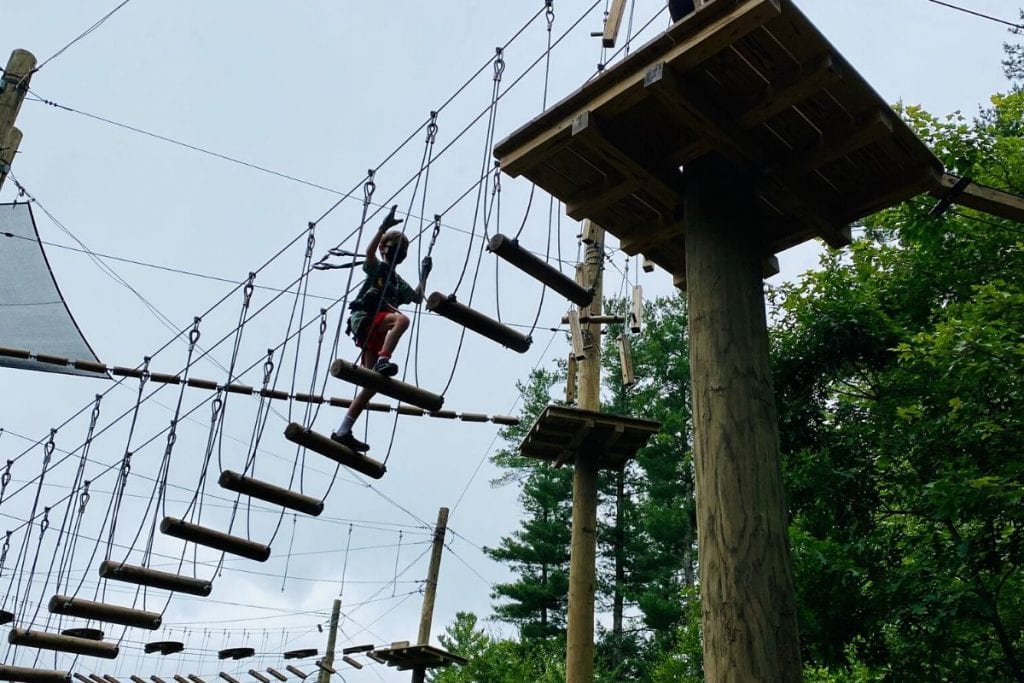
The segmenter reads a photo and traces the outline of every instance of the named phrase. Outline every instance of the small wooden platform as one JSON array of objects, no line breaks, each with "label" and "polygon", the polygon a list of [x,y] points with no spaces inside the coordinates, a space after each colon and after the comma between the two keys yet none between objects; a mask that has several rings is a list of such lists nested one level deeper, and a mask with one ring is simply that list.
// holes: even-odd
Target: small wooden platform
[{"label": "small wooden platform", "polygon": [[673,274],[679,286],[685,285],[682,203],[687,166],[709,155],[725,160],[735,174],[756,179],[762,248],[765,257],[816,236],[837,247],[849,242],[848,222],[940,185],[943,165],[797,8],[791,0],[712,0],[498,143],[494,153],[507,173],[526,177],[562,201],[572,219],[591,219],[619,238],[627,254],[641,253]]},{"label": "small wooden platform", "polygon": [[465,664],[468,660],[460,656],[448,652],[444,649],[428,645],[392,645],[392,647],[373,650],[373,654],[388,665],[402,671],[414,669],[432,669],[446,667],[456,664],[460,665]]},{"label": "small wooden platform", "polygon": [[548,405],[536,420],[520,447],[522,455],[553,462],[557,466],[574,462],[577,451],[582,451],[588,457],[596,458],[598,467],[602,469],[621,469],[647,441],[650,436],[660,430],[660,422],[637,418],[618,416],[599,412],[559,406]]}]

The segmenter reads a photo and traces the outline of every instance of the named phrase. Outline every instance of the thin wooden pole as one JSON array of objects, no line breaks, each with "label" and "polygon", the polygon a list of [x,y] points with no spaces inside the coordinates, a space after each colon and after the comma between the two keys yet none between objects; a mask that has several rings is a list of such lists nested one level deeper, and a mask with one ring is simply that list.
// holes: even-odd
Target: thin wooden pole
[{"label": "thin wooden pole", "polygon": [[768,343],[755,198],[752,182],[707,161],[687,166],[685,203],[687,280],[696,472],[696,494],[703,622],[704,673],[708,683],[727,681],[800,681],[801,672],[794,589],[783,494],[775,401],[769,368]]},{"label": "thin wooden pole", "polygon": [[[449,509],[445,507],[440,507],[435,528],[431,556],[428,568],[428,575],[426,581],[417,642],[418,645],[429,645],[431,628],[441,561],[445,538]],[[426,667],[414,667],[412,675],[412,683],[424,683]]]},{"label": "thin wooden pole", "polygon": [[[598,476],[598,467],[595,459],[582,452],[577,452],[575,459],[568,604],[566,674],[566,683],[589,683],[593,682],[595,576]],[[578,407],[587,410],[600,410],[601,328],[600,323],[592,322],[584,328],[584,334],[591,342],[586,357],[579,362],[579,378]],[[603,281],[604,233],[596,224],[587,229],[594,241],[587,244],[580,268],[582,284],[593,288],[594,296],[590,306],[581,310],[580,315],[591,319],[602,314]]]},{"label": "thin wooden pole", "polygon": [[[340,614],[341,603],[341,599],[335,599],[333,604],[328,634],[328,638],[326,651],[322,661],[330,667],[333,665],[334,659],[336,640]],[[326,668],[319,668],[318,683],[329,683],[331,674]]]}]

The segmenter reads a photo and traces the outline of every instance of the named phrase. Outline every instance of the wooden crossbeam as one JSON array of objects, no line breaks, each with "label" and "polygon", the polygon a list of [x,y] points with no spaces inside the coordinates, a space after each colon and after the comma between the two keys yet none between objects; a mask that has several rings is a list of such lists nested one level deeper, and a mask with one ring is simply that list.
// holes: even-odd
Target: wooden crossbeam
[{"label": "wooden crossbeam", "polygon": [[737,118],[735,124],[742,129],[746,129],[759,124],[798,104],[810,96],[841,80],[842,72],[831,55],[826,54],[802,67],[789,79],[768,85],[760,97],[760,101]]},{"label": "wooden crossbeam", "polygon": [[[975,183],[971,181],[957,197],[953,198],[953,203],[987,213],[991,215],[1019,222],[1024,223],[1024,197]],[[960,179],[956,176],[948,173],[944,173],[929,190],[930,194],[941,199],[955,186]]]},{"label": "wooden crossbeam", "polygon": [[680,202],[680,193],[634,159],[625,151],[612,142],[604,132],[595,114],[590,111],[584,111],[574,119],[572,127],[573,139],[583,143],[592,152],[600,156],[628,180],[639,182],[644,191],[655,197],[670,214]]},{"label": "wooden crossbeam", "polygon": [[681,221],[677,221],[669,226],[653,226],[649,232],[642,233],[633,238],[620,240],[620,248],[628,255],[633,255],[650,250],[652,248],[669,241],[682,238],[685,233],[685,224]]},{"label": "wooden crossbeam", "polygon": [[626,6],[626,0],[613,0],[612,4],[605,22],[602,38],[602,45],[606,48],[611,48],[615,46],[618,34],[620,30]]},{"label": "wooden crossbeam", "polygon": [[828,245],[834,248],[840,248],[848,245],[852,238],[849,226],[840,220],[829,217],[803,199],[795,192],[770,177],[762,177],[757,184],[757,191],[775,206],[798,218],[826,241]]},{"label": "wooden crossbeam", "polygon": [[766,173],[781,179],[793,178],[883,139],[893,134],[892,113],[884,110],[876,110],[861,122],[832,131],[820,137],[814,145],[794,153],[788,160],[780,162],[767,169]]},{"label": "wooden crossbeam", "polygon": [[616,203],[639,190],[642,185],[638,180],[630,178],[622,180],[607,181],[596,187],[588,187],[577,195],[564,200],[566,215],[576,220],[583,220]]}]

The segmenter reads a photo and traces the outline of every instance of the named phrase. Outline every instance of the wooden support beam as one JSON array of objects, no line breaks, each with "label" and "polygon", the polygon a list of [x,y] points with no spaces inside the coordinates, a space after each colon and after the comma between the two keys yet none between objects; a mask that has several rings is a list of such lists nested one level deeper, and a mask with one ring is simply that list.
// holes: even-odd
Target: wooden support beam
[{"label": "wooden support beam", "polygon": [[415,405],[429,411],[436,411],[441,409],[444,401],[443,397],[424,390],[418,387],[385,376],[372,370],[342,359],[337,359],[330,365],[330,374],[335,377],[358,385],[386,395],[401,401]]},{"label": "wooden support beam", "polygon": [[618,34],[620,30],[626,6],[626,0],[613,0],[608,15],[605,20],[604,29],[602,37],[602,45],[606,48],[611,48],[615,47]]},{"label": "wooden support beam", "polygon": [[[1024,197],[1000,190],[970,182],[957,197],[953,199],[953,203],[998,217],[1024,223]],[[943,173],[936,183],[929,189],[930,194],[941,199],[956,185],[960,178],[948,173]]]},{"label": "wooden support beam", "polygon": [[570,405],[575,404],[577,393],[577,382],[578,362],[575,354],[570,353],[568,357],[567,368],[566,391],[566,403]]},{"label": "wooden support beam", "polygon": [[150,630],[157,630],[163,621],[160,613],[96,602],[64,595],[53,595],[49,601],[48,609],[51,613],[145,629]]},{"label": "wooden support beam", "polygon": [[71,653],[109,659],[117,658],[119,647],[114,643],[99,641],[19,628],[13,628],[8,635],[8,642],[13,645]]},{"label": "wooden support beam", "polygon": [[583,335],[579,314],[576,310],[571,310],[567,316],[567,321],[570,328],[570,337],[572,354],[577,361],[585,359],[587,355]]},{"label": "wooden support beam", "polygon": [[660,203],[660,207],[651,207],[662,211],[663,216],[672,215],[679,205],[681,197],[679,191],[667,184],[659,177],[647,169],[614,143],[603,130],[595,114],[590,111],[584,111],[573,120],[572,129],[573,138],[584,144],[591,152],[599,156],[626,179],[638,183],[645,193],[650,194]]},{"label": "wooden support beam", "polygon": [[638,284],[633,287],[632,294],[632,301],[630,319],[630,331],[638,334],[641,330],[643,315],[643,299],[642,286]]},{"label": "wooden support beam", "polygon": [[[458,302],[453,295],[447,296],[439,292],[434,292],[428,297],[426,307],[430,311],[435,313],[499,343],[504,346],[520,353],[528,351],[532,342],[531,338]],[[434,410],[441,409],[438,405]],[[432,409],[425,406],[428,410]]]},{"label": "wooden support beam", "polygon": [[36,59],[30,52],[16,48],[11,54],[0,82],[0,143],[5,149],[0,152],[0,163],[4,164],[0,172],[0,186],[1,188],[21,139],[21,131],[15,132],[14,124],[29,88],[31,77],[36,65]]},{"label": "wooden support beam", "polygon": [[621,333],[618,340],[618,346],[623,386],[627,387],[632,387],[636,382],[633,367],[631,345],[629,338],[625,333]]},{"label": "wooden support beam", "polygon": [[737,118],[735,124],[740,129],[746,129],[764,122],[842,79],[842,70],[831,55],[826,54],[803,66],[791,79],[768,85],[761,95],[760,101]]},{"label": "wooden support beam", "polygon": [[67,671],[50,670],[25,667],[12,666],[4,664],[0,664],[0,680],[10,681],[20,683],[71,683],[71,674]]},{"label": "wooden support beam", "polygon": [[766,174],[776,177],[783,181],[797,177],[869,145],[880,141],[893,134],[893,124],[891,111],[877,110],[861,121],[829,131],[824,135],[820,136],[816,144],[795,152],[788,160],[777,162],[765,170]]},{"label": "wooden support beam", "polygon": [[676,240],[681,240],[685,234],[685,224],[680,220],[667,225],[652,226],[648,232],[638,232],[635,237],[620,240],[620,248],[630,256],[646,252],[659,245]]},{"label": "wooden support beam", "polygon": [[101,563],[99,570],[99,574],[102,578],[205,597],[209,595],[212,589],[212,584],[210,580],[194,578],[108,560]]},{"label": "wooden support beam", "polygon": [[270,556],[271,550],[269,546],[249,540],[168,516],[161,521],[160,528],[162,533],[170,536],[256,561],[265,562]]},{"label": "wooden support beam", "polygon": [[852,237],[849,226],[840,219],[824,215],[818,208],[811,205],[798,194],[771,177],[763,176],[757,185],[757,192],[776,207],[798,218],[812,230],[814,234],[822,237],[831,248],[841,248],[850,244]]},{"label": "wooden support beam", "polygon": [[328,438],[310,430],[297,423],[291,423],[286,427],[285,434],[286,439],[293,442],[374,479],[380,479],[386,471],[386,467],[380,462],[360,453],[354,451]]},{"label": "wooden support beam", "polygon": [[487,249],[520,270],[536,279],[579,306],[589,306],[594,294],[557,269],[521,247],[517,240],[498,233],[489,240]]},{"label": "wooden support beam", "polygon": [[218,482],[223,488],[306,514],[317,516],[321,514],[324,506],[321,500],[243,475],[230,470],[226,470],[221,473]]}]

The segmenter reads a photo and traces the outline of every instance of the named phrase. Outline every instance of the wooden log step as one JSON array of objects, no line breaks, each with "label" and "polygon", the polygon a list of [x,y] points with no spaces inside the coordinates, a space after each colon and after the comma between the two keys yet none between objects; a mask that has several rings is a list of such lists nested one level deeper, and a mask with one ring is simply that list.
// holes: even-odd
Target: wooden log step
[{"label": "wooden log step", "polygon": [[194,578],[133,565],[129,565],[108,560],[101,563],[99,570],[99,574],[102,578],[205,597],[210,595],[212,588],[211,580]]},{"label": "wooden log step", "polygon": [[255,678],[261,683],[270,683],[270,679],[266,676],[260,672],[254,669],[250,669],[248,672],[251,676]]},{"label": "wooden log step", "polygon": [[6,610],[0,610],[0,625],[9,623],[14,620],[14,613]]},{"label": "wooden log step", "polygon": [[165,681],[160,677],[154,674],[150,676],[150,679],[155,683],[165,683]]},{"label": "wooden log step", "polygon": [[280,681],[287,681],[288,677],[272,667],[268,667],[266,671],[272,675],[272,676]]},{"label": "wooden log step", "polygon": [[11,681],[21,683],[71,683],[71,672],[4,665],[0,665],[0,680]]},{"label": "wooden log step", "polygon": [[234,647],[220,650],[218,653],[218,658],[222,660],[227,659],[231,659],[236,660],[253,656],[255,653],[255,649],[250,647]]},{"label": "wooden log step", "polygon": [[224,470],[219,477],[219,483],[223,488],[290,509],[314,516],[320,515],[323,510],[323,502],[315,498],[302,494],[265,482],[248,477],[230,470]]},{"label": "wooden log step", "polygon": [[356,452],[330,439],[308,429],[297,423],[290,423],[285,429],[285,437],[290,441],[322,455],[338,463],[375,479],[380,479],[386,471],[384,464],[365,455]]},{"label": "wooden log step", "polygon": [[79,673],[74,673],[73,676],[74,679],[79,681],[82,683],[92,683],[92,679],[89,678]]},{"label": "wooden log step", "polygon": [[521,247],[516,239],[497,233],[489,241],[487,249],[520,270],[534,278],[579,306],[586,307],[592,303],[594,292],[579,285],[575,280]]},{"label": "wooden log step", "polygon": [[100,676],[96,674],[89,674],[89,679],[91,683],[109,683],[105,679]]},{"label": "wooden log step", "polygon": [[298,678],[303,679],[307,678],[308,674],[299,669],[293,665],[286,665],[285,669],[290,672],[297,676]]},{"label": "wooden log step", "polygon": [[183,676],[179,674],[175,674],[171,677],[177,682],[175,683],[191,683],[188,679]]},{"label": "wooden log step", "polygon": [[150,630],[155,630],[159,628],[162,622],[162,616],[158,613],[91,601],[64,595],[53,595],[49,601],[48,608],[51,613],[145,629]]},{"label": "wooden log step", "polygon": [[78,654],[109,659],[117,658],[119,647],[113,643],[73,637],[40,631],[32,631],[25,629],[13,628],[8,635],[8,642],[13,645]]},{"label": "wooden log step", "polygon": [[269,559],[271,550],[269,546],[228,534],[172,517],[165,517],[161,522],[160,526],[161,532],[167,535],[257,561],[264,562]]},{"label": "wooden log step", "polygon": [[204,679],[194,674],[190,674],[186,677],[193,683],[205,683]]},{"label": "wooden log step", "polygon": [[363,668],[362,664],[350,656],[348,655],[343,655],[342,659],[345,663],[354,668],[358,670]]},{"label": "wooden log step", "polygon": [[342,359],[337,359],[331,364],[330,373],[335,377],[373,390],[404,402],[418,406],[429,411],[441,410],[444,401],[443,397],[426,391],[418,387],[382,375],[372,370]]},{"label": "wooden log step", "polygon": [[[156,641],[144,644],[144,652],[148,654],[157,653],[164,655],[174,654],[184,650],[184,643],[179,641]],[[158,681],[154,678],[155,683],[163,683],[162,681]]]},{"label": "wooden log step", "polygon": [[241,683],[237,679],[223,671],[217,675],[222,679],[228,683]]},{"label": "wooden log step", "polygon": [[132,675],[128,678],[134,683],[146,683],[148,682],[144,679],[136,675]]},{"label": "wooden log step", "polygon": [[447,296],[439,292],[434,292],[427,299],[427,309],[517,352],[524,353],[529,350],[532,339],[493,319],[458,302],[453,295]]},{"label": "wooden log step", "polygon": [[313,648],[303,648],[301,649],[296,649],[284,652],[283,655],[284,659],[293,659],[313,657],[317,655],[318,653],[317,649]]}]

